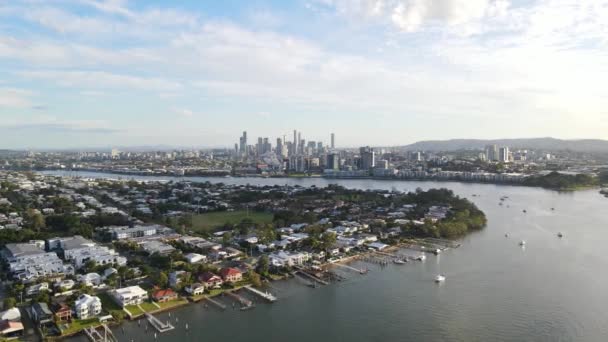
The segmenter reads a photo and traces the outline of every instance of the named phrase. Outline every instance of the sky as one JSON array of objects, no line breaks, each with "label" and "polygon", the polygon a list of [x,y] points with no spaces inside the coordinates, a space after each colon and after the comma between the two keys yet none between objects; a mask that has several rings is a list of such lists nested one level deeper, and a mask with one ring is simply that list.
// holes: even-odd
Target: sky
[{"label": "sky", "polygon": [[0,149],[135,146],[230,147],[246,129],[251,141],[260,135],[273,140],[297,129],[308,140],[329,142],[330,132],[336,133],[336,146],[403,145],[420,140],[460,138],[483,138],[553,137],[569,139],[590,138],[608,139],[608,0],[253,0],[249,1],[15,0],[0,2]]}]

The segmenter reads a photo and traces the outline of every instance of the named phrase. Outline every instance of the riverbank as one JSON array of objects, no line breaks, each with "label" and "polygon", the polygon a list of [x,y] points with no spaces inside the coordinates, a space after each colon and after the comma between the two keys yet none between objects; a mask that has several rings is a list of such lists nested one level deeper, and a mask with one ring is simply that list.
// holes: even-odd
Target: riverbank
[{"label": "riverbank", "polygon": [[581,191],[599,188],[599,185],[591,185],[560,187],[544,186],[540,185],[526,184],[522,182],[489,181],[479,180],[471,180],[459,178],[449,178],[449,179],[425,177],[411,178],[366,176],[356,177],[331,177],[320,175],[311,175],[283,176],[273,175],[269,176],[249,174],[245,175],[231,175],[225,176],[203,175],[199,176],[193,175],[147,174],[144,175],[128,173],[75,170],[56,169],[58,170],[30,170],[44,174],[59,175],[71,177],[96,178],[122,179],[116,176],[123,176],[127,179],[173,180],[178,181],[182,180],[193,181],[203,178],[207,181],[215,181],[219,183],[224,182],[228,183],[230,179],[236,179],[267,180],[271,181],[282,180],[288,181],[293,180],[311,181],[322,180],[329,184],[342,181],[369,181],[392,182],[406,183],[411,182],[430,183],[434,182],[439,183],[484,184],[506,186],[532,188],[540,188],[555,191]]}]

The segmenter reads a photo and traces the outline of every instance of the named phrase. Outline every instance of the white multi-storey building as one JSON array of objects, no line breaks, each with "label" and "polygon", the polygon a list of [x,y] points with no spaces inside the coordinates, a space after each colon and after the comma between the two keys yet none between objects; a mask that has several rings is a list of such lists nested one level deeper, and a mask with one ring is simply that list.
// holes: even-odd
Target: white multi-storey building
[{"label": "white multi-storey building", "polygon": [[100,314],[102,310],[102,306],[101,301],[98,296],[91,296],[87,294],[81,294],[75,302],[75,312],[78,319],[87,319],[96,316]]},{"label": "white multi-storey building", "polygon": [[132,286],[130,287],[122,288],[112,291],[111,294],[117,303],[122,307],[130,305],[135,305],[143,303],[144,301],[148,299],[148,293],[139,286]]}]

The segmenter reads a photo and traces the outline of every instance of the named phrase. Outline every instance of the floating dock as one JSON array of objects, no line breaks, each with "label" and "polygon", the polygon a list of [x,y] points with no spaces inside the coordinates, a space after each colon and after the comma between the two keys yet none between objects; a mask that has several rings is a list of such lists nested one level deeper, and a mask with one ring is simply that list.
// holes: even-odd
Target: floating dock
[{"label": "floating dock", "polygon": [[257,295],[270,302],[274,302],[278,299],[275,296],[268,292],[263,292],[256,289],[251,286],[245,286],[244,288]]}]

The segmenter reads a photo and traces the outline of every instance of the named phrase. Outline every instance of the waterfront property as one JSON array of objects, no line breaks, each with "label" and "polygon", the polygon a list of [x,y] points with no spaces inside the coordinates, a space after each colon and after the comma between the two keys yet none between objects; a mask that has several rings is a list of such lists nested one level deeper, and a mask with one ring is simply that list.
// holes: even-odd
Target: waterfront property
[{"label": "waterfront property", "polygon": [[160,303],[176,300],[178,298],[178,294],[171,289],[162,289],[154,292],[152,296],[152,299],[157,302]]},{"label": "waterfront property", "polygon": [[87,319],[93,317],[95,317],[100,314],[102,310],[102,306],[101,301],[98,296],[93,296],[86,294],[82,294],[77,299],[74,306],[74,310],[78,319]]},{"label": "waterfront property", "polygon": [[148,299],[148,293],[139,286],[131,286],[127,287],[118,289],[111,291],[111,294],[115,301],[122,307],[133,305],[141,304]]}]

